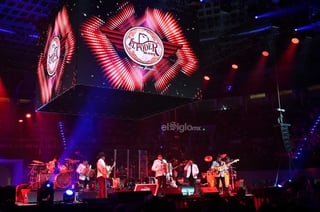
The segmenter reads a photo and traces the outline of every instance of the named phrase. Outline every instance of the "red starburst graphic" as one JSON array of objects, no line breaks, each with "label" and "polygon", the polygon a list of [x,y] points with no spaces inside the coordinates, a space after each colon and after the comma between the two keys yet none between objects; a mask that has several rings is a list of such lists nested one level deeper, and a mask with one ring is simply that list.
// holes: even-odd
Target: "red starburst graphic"
[{"label": "red starburst graphic", "polygon": [[70,63],[75,50],[75,39],[69,19],[68,13],[65,7],[63,7],[56,17],[54,27],[49,26],[47,39],[46,44],[44,50],[40,55],[37,72],[40,86],[41,95],[41,99],[43,104],[48,102],[52,98],[53,92],[58,93],[62,77],[66,64]]},{"label": "red starburst graphic", "polygon": [[[154,87],[158,93],[163,94],[169,90],[171,81],[181,72],[189,77],[198,69],[198,60],[188,41],[185,37],[180,26],[172,14],[168,12],[166,13],[156,9],[147,8],[143,16],[139,18],[134,18],[135,12],[133,5],[129,3],[125,3],[120,6],[117,14],[105,21],[95,16],[91,17],[82,25],[81,34],[85,41],[96,58],[101,67],[105,77],[110,83],[113,88],[119,88],[134,91],[143,91],[145,82],[153,77]],[[126,32],[134,27],[145,27],[156,33],[162,40],[164,48],[164,54],[161,61],[150,67],[142,66],[134,62],[128,57],[120,57],[119,52],[124,51],[123,42],[123,38]]]}]

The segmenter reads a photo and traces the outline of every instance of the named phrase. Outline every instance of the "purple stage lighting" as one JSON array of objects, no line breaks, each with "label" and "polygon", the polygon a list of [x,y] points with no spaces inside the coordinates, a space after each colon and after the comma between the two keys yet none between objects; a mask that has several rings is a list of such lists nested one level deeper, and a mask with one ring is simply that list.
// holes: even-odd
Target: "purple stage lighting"
[{"label": "purple stage lighting", "polygon": [[294,6],[277,10],[272,11],[258,15],[255,16],[255,19],[270,18],[274,17],[281,16],[297,12],[302,10],[306,7],[304,7],[300,5],[296,5]]},{"label": "purple stage lighting", "polygon": [[320,21],[318,22],[312,23],[308,25],[302,26],[294,29],[295,32],[304,31],[312,30],[314,29],[318,29],[316,28],[320,29]]}]

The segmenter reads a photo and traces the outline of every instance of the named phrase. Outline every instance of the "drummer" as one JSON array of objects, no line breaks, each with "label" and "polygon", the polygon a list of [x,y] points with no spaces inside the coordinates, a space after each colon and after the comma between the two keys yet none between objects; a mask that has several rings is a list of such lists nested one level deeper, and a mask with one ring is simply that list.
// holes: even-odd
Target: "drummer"
[{"label": "drummer", "polygon": [[49,175],[56,174],[60,173],[59,172],[59,156],[54,156],[54,158],[50,161],[48,162],[47,166],[47,170]]}]

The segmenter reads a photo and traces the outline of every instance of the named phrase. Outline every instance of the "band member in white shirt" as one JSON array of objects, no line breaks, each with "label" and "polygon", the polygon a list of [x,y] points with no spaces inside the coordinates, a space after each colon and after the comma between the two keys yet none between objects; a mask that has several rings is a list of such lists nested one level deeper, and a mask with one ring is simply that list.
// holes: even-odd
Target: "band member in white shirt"
[{"label": "band member in white shirt", "polygon": [[106,179],[109,178],[110,175],[116,163],[114,162],[112,166],[110,166],[106,165],[105,160],[106,158],[105,153],[101,152],[100,152],[98,156],[97,167],[97,178],[99,186],[98,198],[107,198],[107,192],[106,183]]},{"label": "band member in white shirt", "polygon": [[164,159],[163,158],[161,154],[159,154],[156,160],[154,160],[151,170],[155,172],[155,177],[157,178],[159,186],[160,189],[162,190],[166,188],[166,167],[167,161]]},{"label": "band member in white shirt", "polygon": [[88,160],[84,160],[83,162],[79,164],[76,170],[76,171],[79,175],[78,179],[81,189],[83,189],[87,188],[88,183],[89,185],[91,170],[91,164],[90,166]]},{"label": "band member in white shirt", "polygon": [[197,165],[198,164],[193,163],[192,159],[191,161],[190,159],[184,168],[185,173],[186,171],[186,178],[188,179],[189,183],[189,185],[195,187],[195,183],[197,178],[197,176],[199,173],[199,169]]},{"label": "band member in white shirt", "polygon": [[96,165],[97,167],[97,177],[99,188],[98,194],[98,198],[107,198],[106,183],[107,173],[107,169],[105,161],[105,156],[104,152],[100,152],[98,156],[98,160]]},{"label": "band member in white shirt", "polygon": [[224,161],[223,162],[221,156],[219,155],[216,160],[212,162],[211,169],[213,170],[214,174],[216,180],[215,181],[217,189],[219,190],[219,184],[221,180],[221,182],[223,191],[227,190],[226,189],[225,181],[224,176],[225,171],[229,170]]}]

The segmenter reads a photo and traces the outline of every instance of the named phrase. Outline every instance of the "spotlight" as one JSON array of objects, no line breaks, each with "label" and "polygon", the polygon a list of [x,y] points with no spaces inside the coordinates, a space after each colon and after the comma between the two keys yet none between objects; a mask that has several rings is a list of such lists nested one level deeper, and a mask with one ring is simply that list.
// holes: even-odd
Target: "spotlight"
[{"label": "spotlight", "polygon": [[291,41],[293,44],[298,44],[300,42],[298,38],[292,38]]},{"label": "spotlight", "polygon": [[75,194],[74,196],[74,191],[72,189],[68,189],[64,192],[63,197],[64,204],[65,203],[72,203],[74,200]]},{"label": "spotlight", "polygon": [[19,123],[23,123],[24,122],[23,119],[19,119],[18,121]]},{"label": "spotlight", "polygon": [[226,91],[230,92],[231,91],[233,90],[233,86],[231,85],[227,85],[226,87]]},{"label": "spotlight", "polygon": [[266,57],[269,56],[269,52],[267,51],[262,51],[262,55]]},{"label": "spotlight", "polygon": [[233,70],[237,70],[239,68],[237,64],[232,64],[232,66],[231,66]]},{"label": "spotlight", "polygon": [[39,190],[38,189],[38,193],[37,197],[38,203],[53,203],[54,195],[54,187],[52,182],[48,181],[41,185],[41,186]]},{"label": "spotlight", "polygon": [[211,78],[207,75],[206,74],[203,78],[204,80],[209,81],[210,79]]},{"label": "spotlight", "polygon": [[29,119],[30,117],[31,119],[31,114],[29,113],[28,113],[24,116]]}]

